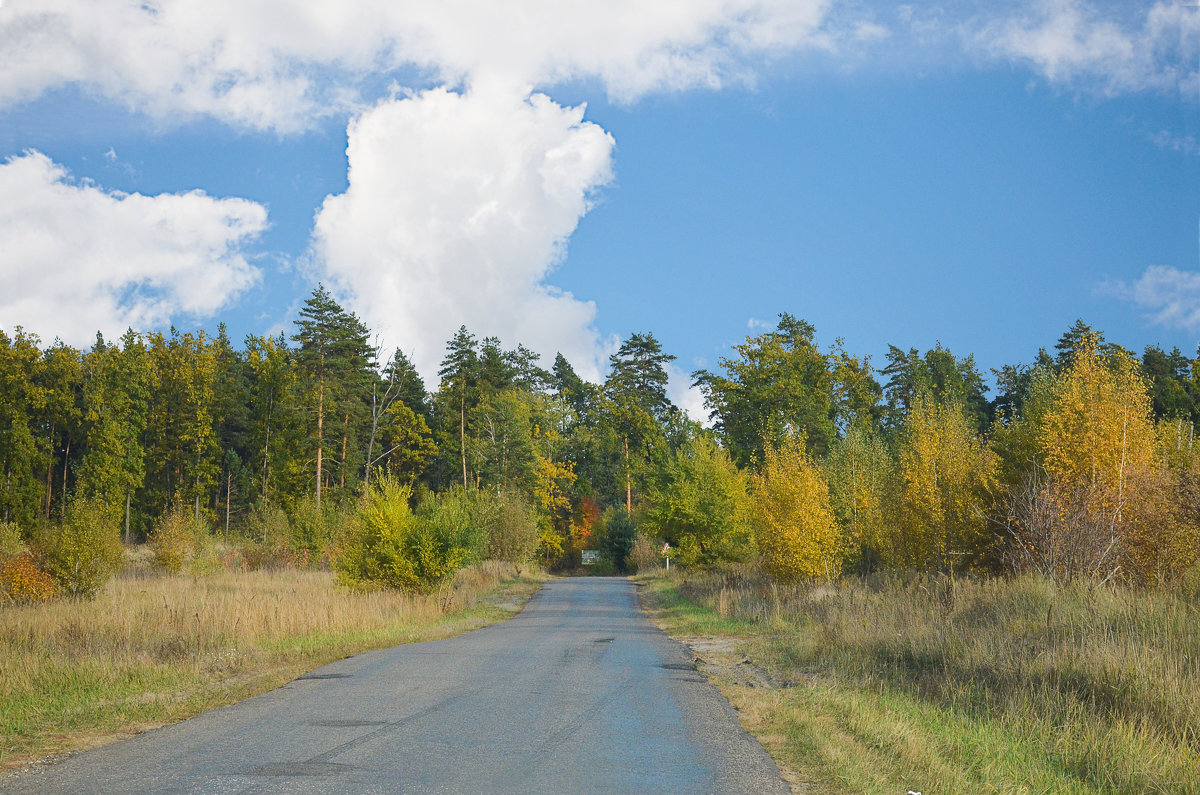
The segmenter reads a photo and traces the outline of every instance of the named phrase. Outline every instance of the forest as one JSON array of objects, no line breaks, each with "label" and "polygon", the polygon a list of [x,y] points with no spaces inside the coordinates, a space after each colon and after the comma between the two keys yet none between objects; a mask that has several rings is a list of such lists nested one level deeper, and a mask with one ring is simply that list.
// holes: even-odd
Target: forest
[{"label": "forest", "polygon": [[783,313],[775,330],[749,337],[713,370],[693,373],[710,413],[708,428],[689,418],[667,398],[667,364],[673,360],[651,333],[633,333],[620,343],[603,384],[585,382],[561,353],[546,367],[535,352],[461,329],[447,342],[436,391],[429,393],[405,353],[372,348],[370,330],[320,285],[301,307],[291,335],[246,338],[239,348],[225,332],[130,332],[81,350],[17,330],[0,336],[0,591],[7,602],[94,593],[128,546],[149,541],[161,566],[173,572],[215,566],[333,568],[346,584],[422,590],[480,559],[539,560],[550,570],[575,570],[584,548],[601,551],[600,572],[659,566],[664,550],[685,567],[750,561],[781,584],[887,570],[956,573],[1034,572],[1052,578],[1156,584],[1180,577],[1196,563],[1200,518],[1194,427],[1200,413],[1200,360],[1148,346],[1139,357],[1079,320],[1029,363],[993,370],[994,395],[970,354],[890,347],[881,368],[836,341],[822,349],[812,324]]}]

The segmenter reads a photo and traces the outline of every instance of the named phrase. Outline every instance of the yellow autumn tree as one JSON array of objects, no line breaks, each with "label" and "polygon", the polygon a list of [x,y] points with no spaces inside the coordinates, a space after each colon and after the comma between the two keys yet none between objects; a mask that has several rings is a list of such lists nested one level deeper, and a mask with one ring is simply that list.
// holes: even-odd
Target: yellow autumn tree
[{"label": "yellow autumn tree", "polygon": [[913,400],[901,435],[890,517],[880,548],[886,563],[897,567],[949,571],[970,568],[983,561],[991,548],[986,516],[987,498],[995,483],[996,463],[968,420],[962,404],[952,399],[937,401],[926,393]]},{"label": "yellow autumn tree", "polygon": [[806,452],[803,439],[791,438],[776,447],[767,444],[760,472],[752,478],[753,493],[751,511],[763,564],[769,574],[781,583],[792,583],[805,579],[823,578],[832,579],[839,575],[844,555],[844,543],[832,510],[827,483],[820,467]]},{"label": "yellow autumn tree", "polygon": [[1049,576],[1119,577],[1143,582],[1157,579],[1194,559],[1193,543],[1182,525],[1172,494],[1178,476],[1167,463],[1174,461],[1186,469],[1181,452],[1183,428],[1155,427],[1149,393],[1136,359],[1122,350],[1102,351],[1094,334],[1081,339],[1070,366],[1039,391],[1027,406],[1025,418],[1012,431],[1013,449],[1034,450],[1035,462],[1021,483],[1010,484],[1009,519],[1013,549],[1009,558],[1014,565],[1031,567]]}]

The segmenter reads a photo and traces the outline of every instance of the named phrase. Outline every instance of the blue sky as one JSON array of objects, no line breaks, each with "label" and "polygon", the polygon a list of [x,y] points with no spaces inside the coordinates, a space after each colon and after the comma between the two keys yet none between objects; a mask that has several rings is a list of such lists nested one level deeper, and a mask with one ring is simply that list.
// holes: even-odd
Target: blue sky
[{"label": "blue sky", "polygon": [[[489,5],[460,0],[444,16],[423,3],[366,3],[350,16],[337,4],[258,0],[209,9],[191,0],[145,4],[72,0],[0,0],[0,93],[0,324],[86,345],[97,329],[228,326],[235,337],[288,329],[298,304],[322,279],[390,345],[403,347],[431,377],[445,340],[459,323],[551,356],[561,349],[593,378],[620,336],[652,330],[677,357],[676,399],[697,409],[686,378],[786,311],[815,323],[823,345],[839,338],[880,365],[888,344],[926,349],[939,340],[987,368],[1029,360],[1079,316],[1133,349],[1156,342],[1195,354],[1200,329],[1200,9],[1175,5],[1031,0],[995,11],[966,2],[932,8],[791,0],[631,3],[626,10],[565,2],[547,18],[537,4],[511,3],[505,20]],[[281,8],[293,5],[301,22],[283,26]]]}]

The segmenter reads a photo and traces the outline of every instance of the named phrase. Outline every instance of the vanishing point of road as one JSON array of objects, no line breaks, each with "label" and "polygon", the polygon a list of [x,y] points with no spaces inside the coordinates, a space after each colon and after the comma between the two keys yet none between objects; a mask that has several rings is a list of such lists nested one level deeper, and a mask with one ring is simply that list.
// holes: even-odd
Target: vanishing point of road
[{"label": "vanishing point of road", "polygon": [[790,790],[758,742],[742,730],[729,703],[693,668],[689,651],[652,626],[640,612],[633,582],[622,578],[575,578],[548,582],[520,614],[506,622],[446,640],[404,645],[354,656],[319,669],[269,693],[43,767],[0,779],[0,793],[459,793],[786,793]]}]

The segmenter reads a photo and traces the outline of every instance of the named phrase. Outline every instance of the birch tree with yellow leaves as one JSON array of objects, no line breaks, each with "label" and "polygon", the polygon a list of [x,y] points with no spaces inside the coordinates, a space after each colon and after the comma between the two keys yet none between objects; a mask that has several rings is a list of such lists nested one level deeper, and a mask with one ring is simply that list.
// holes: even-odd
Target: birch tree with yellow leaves
[{"label": "birch tree with yellow leaves", "polygon": [[891,517],[880,547],[885,561],[894,567],[946,571],[969,569],[982,563],[990,551],[992,537],[987,528],[987,505],[989,492],[994,488],[996,467],[994,458],[976,434],[961,402],[951,397],[937,402],[926,392],[914,398],[901,433],[897,469],[890,508]]},{"label": "birch tree with yellow leaves", "polygon": [[1008,455],[1012,472],[1022,469],[1016,455],[1031,456],[1020,483],[1011,484],[1005,525],[1012,540],[1007,555],[1013,567],[1034,569],[1050,577],[1088,576],[1103,580],[1118,577],[1142,582],[1156,580],[1194,560],[1194,545],[1183,540],[1192,536],[1181,525],[1176,503],[1170,496],[1175,485],[1153,417],[1149,392],[1137,361],[1122,349],[1102,350],[1096,334],[1083,334],[1068,365],[1058,376],[1044,378],[1026,408],[1024,419],[998,436],[999,448]]},{"label": "birch tree with yellow leaves", "polygon": [[834,516],[825,475],[820,467],[806,451],[803,439],[789,438],[777,446],[768,444],[765,448],[760,472],[752,477],[753,494],[751,511],[760,553],[767,572],[779,582],[789,584],[808,579],[834,579],[839,575],[845,552],[844,541]]}]

